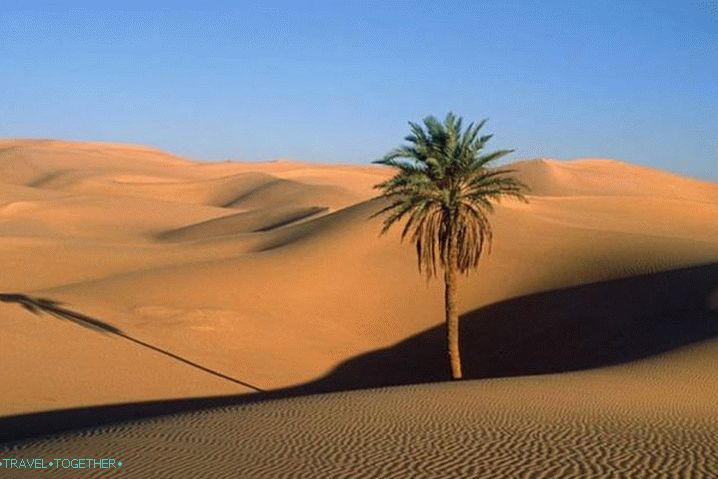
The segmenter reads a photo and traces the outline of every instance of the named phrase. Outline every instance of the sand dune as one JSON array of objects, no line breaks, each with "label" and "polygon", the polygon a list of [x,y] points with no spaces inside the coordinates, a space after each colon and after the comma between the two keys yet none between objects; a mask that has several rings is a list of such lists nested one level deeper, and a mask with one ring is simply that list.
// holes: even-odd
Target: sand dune
[{"label": "sand dune", "polygon": [[[453,384],[437,384],[306,397],[181,415],[147,422],[122,424],[94,431],[27,443],[9,457],[93,457],[99,454],[123,461],[121,474],[126,477],[203,477],[226,478],[325,477],[455,478],[476,477],[528,477],[545,478],[570,477],[714,477],[718,472],[715,405],[667,387],[666,377],[654,377],[638,386],[626,375],[609,373],[572,374]],[[120,471],[72,470],[77,477],[99,477]],[[637,392],[649,389],[657,398],[649,403]],[[25,477],[26,471],[11,471],[6,477]],[[656,372],[635,370],[636,374]]]},{"label": "sand dune", "polygon": [[252,210],[247,212],[234,214],[185,226],[162,233],[159,238],[176,241],[199,240],[242,233],[255,233],[274,229],[304,220],[325,212],[329,208],[312,206],[306,207],[294,207],[288,206],[273,208],[269,210]]},{"label": "sand dune", "polygon": [[718,195],[713,184],[692,179],[679,177],[664,171],[613,160],[585,158],[569,162],[546,159],[530,160],[517,163],[513,166],[521,176],[529,182],[534,195],[549,196],[607,196],[611,195],[630,196],[644,196],[658,198],[691,200],[701,202],[715,203],[718,199]]},{"label": "sand dune", "polygon": [[[90,191],[78,189],[79,183],[45,183],[45,187],[5,185],[6,196],[16,194],[22,200],[8,203],[0,218],[6,271],[2,286],[5,292],[24,292],[65,302],[69,307],[112,324],[147,341],[267,389],[292,386],[318,378],[349,358],[390,346],[442,323],[441,285],[418,276],[411,247],[401,245],[395,232],[379,238],[379,220],[369,218],[379,207],[366,189],[367,177],[377,182],[389,173],[381,168],[306,165],[289,162],[195,164],[148,148],[53,142],[21,142],[1,165],[32,164],[47,177],[62,171],[67,179],[91,169],[103,172]],[[531,204],[505,203],[497,211],[495,250],[461,288],[461,306],[467,312],[511,298],[549,290],[711,262],[718,258],[717,186],[612,161],[583,160],[573,163],[541,160],[514,165],[533,190]],[[34,323],[47,331],[47,338],[34,338],[40,343],[51,340],[57,323],[4,305],[18,332]],[[18,392],[5,400],[5,412],[34,410],[32,395]],[[68,406],[102,402],[93,391],[80,391],[66,399]],[[40,357],[36,375],[27,383],[42,390],[46,381]],[[159,398],[128,385],[127,398]],[[101,346],[85,346],[88,359],[100,356]],[[33,353],[19,348],[20,359]]]},{"label": "sand dune", "polygon": [[[442,379],[442,285],[418,276],[412,246],[400,244],[397,231],[379,238],[380,220],[371,217],[381,206],[370,187],[392,173],[381,167],[307,164],[287,161],[260,163],[198,163],[145,147],[31,140],[0,141],[0,256],[3,266],[0,293],[50,299],[157,349],[148,348],[108,332],[99,332],[51,315],[24,309],[9,296],[0,305],[3,321],[0,415],[126,402],[249,393],[253,391],[192,366],[196,364],[262,389],[297,393],[412,383]],[[237,407],[143,424],[112,427],[84,443],[80,435],[27,445],[21,452],[107,450],[107,441],[120,440],[136,477],[149,473],[151,456],[183,454],[191,441],[214,445],[217,461],[211,464],[192,454],[174,462],[172,477],[182,476],[183,468],[203,463],[211,477],[275,477],[294,469],[342,476],[355,468],[386,477],[404,477],[407,466],[419,477],[522,474],[611,477],[608,472],[712,474],[715,470],[718,375],[715,371],[718,291],[718,185],[621,162],[594,159],[573,161],[531,160],[511,165],[532,189],[529,204],[505,202],[495,214],[495,246],[476,274],[463,279],[459,289],[468,372],[474,379],[555,372],[551,375],[340,394]],[[282,443],[288,420],[298,435]],[[186,428],[198,428],[202,434],[187,436]],[[229,459],[246,465],[238,472]]]}]

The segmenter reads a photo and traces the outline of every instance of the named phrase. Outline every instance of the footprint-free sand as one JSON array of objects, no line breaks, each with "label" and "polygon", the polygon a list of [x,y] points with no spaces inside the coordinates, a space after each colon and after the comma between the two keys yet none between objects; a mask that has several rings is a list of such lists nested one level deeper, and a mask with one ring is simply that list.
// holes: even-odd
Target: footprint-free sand
[{"label": "footprint-free sand", "polygon": [[[460,283],[463,347],[468,382],[417,384],[445,379],[442,285],[419,276],[412,246],[400,243],[397,230],[380,237],[380,220],[371,216],[382,206],[371,187],[392,173],[384,167],[291,162],[195,162],[147,147],[43,140],[0,140],[0,281],[0,416],[148,401],[253,394],[255,390],[322,393],[179,414],[25,442],[1,453],[7,457],[111,456],[124,460],[121,477],[718,477],[718,185],[628,163],[601,159],[519,161],[510,165],[531,188],[528,204],[507,201],[496,208],[494,247],[478,270]],[[101,477],[109,471],[72,470],[71,477]],[[29,477],[27,471],[4,470],[1,477]]]}]

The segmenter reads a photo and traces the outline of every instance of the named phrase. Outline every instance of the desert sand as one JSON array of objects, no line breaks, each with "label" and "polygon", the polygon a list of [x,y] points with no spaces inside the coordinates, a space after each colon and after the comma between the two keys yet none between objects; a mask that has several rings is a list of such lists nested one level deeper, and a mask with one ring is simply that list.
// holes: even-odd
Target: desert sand
[{"label": "desert sand", "polygon": [[[610,477],[716,477],[718,468],[718,185],[619,161],[599,159],[521,161],[510,165],[531,189],[528,204],[506,201],[496,209],[494,247],[477,272],[461,280],[460,299],[465,370],[471,382],[414,385],[446,379],[441,283],[418,276],[413,247],[401,244],[396,230],[380,238],[380,219],[370,217],[382,206],[371,187],[392,173],[376,166],[310,164],[283,160],[263,163],[193,162],[147,147],[44,140],[0,140],[0,316],[2,320],[0,417],[117,404],[205,397],[255,397],[258,390],[300,397],[235,405],[22,442],[0,456],[109,456],[123,459],[123,477]],[[72,471],[72,477],[97,477],[108,471]],[[3,470],[2,477],[28,477],[25,471]]]}]

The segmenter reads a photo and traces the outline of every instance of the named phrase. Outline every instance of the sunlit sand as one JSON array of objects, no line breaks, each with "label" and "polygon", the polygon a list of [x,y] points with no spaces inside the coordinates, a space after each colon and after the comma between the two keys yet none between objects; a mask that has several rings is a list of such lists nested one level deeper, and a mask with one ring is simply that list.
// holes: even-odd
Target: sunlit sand
[{"label": "sunlit sand", "polygon": [[[372,187],[392,173],[381,166],[327,165],[281,161],[262,163],[194,162],[146,147],[42,140],[0,141],[0,315],[2,319],[0,416],[145,401],[256,394],[257,390],[304,393],[362,390],[243,404],[32,441],[7,454],[85,456],[111,453],[125,460],[124,474],[142,476],[191,477],[200,468],[210,477],[274,477],[295,474],[302,477],[599,477],[718,476],[718,185],[620,161],[599,159],[519,161],[511,165],[531,190],[528,204],[506,201],[496,209],[494,249],[459,288],[467,382],[413,385],[447,378],[441,284],[418,275],[413,248],[400,242],[398,230],[380,237],[380,219],[371,217],[381,206]],[[72,477],[99,477],[103,471],[77,470]],[[27,471],[3,470],[2,477],[27,477]]]}]

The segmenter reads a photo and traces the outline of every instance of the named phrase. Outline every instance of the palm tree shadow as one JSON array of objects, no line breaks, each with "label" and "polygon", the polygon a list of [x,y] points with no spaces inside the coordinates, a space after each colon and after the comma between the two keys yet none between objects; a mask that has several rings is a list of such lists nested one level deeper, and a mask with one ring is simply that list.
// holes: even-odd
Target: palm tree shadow
[{"label": "palm tree shadow", "polygon": [[51,299],[38,297],[32,297],[24,294],[14,293],[12,294],[0,294],[0,302],[18,304],[24,309],[38,316],[44,314],[48,314],[58,319],[67,320],[86,328],[103,333],[109,333],[117,335],[125,335],[121,330],[110,324],[75,311],[70,310],[62,306],[62,303]]},{"label": "palm tree shadow", "polygon": [[48,298],[34,297],[18,293],[11,294],[0,294],[0,302],[18,304],[24,309],[38,316],[46,314],[62,320],[66,320],[83,327],[105,334],[112,334],[126,340],[204,372],[252,390],[256,392],[262,392],[261,388],[211,369],[166,350],[143,341],[127,334],[118,328],[108,323],[81,313],[66,308],[59,302]]}]

